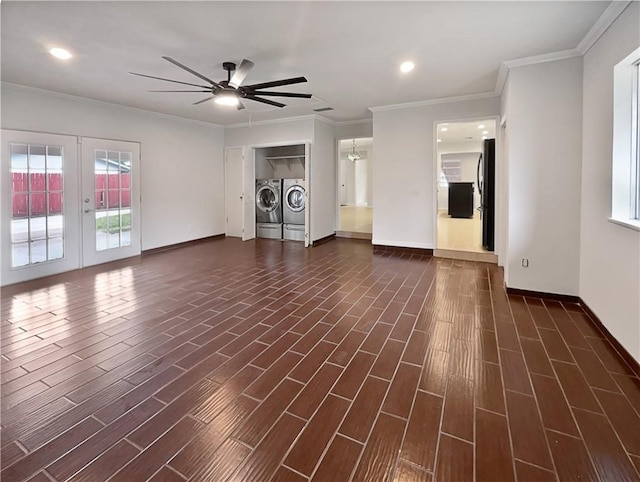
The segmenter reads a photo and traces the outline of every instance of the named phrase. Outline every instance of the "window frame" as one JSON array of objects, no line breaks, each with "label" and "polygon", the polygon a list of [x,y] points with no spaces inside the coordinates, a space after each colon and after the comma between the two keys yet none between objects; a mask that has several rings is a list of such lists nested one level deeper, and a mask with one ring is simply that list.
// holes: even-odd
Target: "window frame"
[{"label": "window frame", "polygon": [[631,122],[632,142],[632,150],[631,163],[632,161],[630,196],[632,219],[640,220],[640,59],[633,64],[633,82],[632,105],[632,118]]},{"label": "window frame", "polygon": [[611,214],[608,221],[640,232],[640,103],[639,85],[640,79],[640,46],[615,66],[613,70],[613,129],[612,152],[611,199]]}]

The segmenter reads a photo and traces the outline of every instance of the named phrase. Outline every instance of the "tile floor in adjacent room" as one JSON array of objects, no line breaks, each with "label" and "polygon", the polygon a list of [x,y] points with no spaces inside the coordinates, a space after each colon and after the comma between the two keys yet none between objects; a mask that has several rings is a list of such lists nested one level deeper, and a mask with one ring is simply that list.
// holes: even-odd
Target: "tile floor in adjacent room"
[{"label": "tile floor in adjacent room", "polygon": [[2,481],[159,481],[205,480],[212,481],[507,481],[640,480],[640,381],[578,305],[505,294],[501,269],[494,265],[410,255],[373,255],[370,243],[338,239],[307,250],[298,243],[265,240],[249,241],[227,238],[144,256],[2,289]]},{"label": "tile floor in adjacent room", "polygon": [[373,208],[364,206],[340,206],[339,229],[341,231],[360,233],[372,233],[372,222]]},{"label": "tile floor in adjacent room", "polygon": [[482,224],[479,211],[474,210],[474,218],[453,218],[449,216],[446,210],[438,210],[437,241],[437,245],[438,249],[460,250],[470,252],[486,253],[482,245]]}]

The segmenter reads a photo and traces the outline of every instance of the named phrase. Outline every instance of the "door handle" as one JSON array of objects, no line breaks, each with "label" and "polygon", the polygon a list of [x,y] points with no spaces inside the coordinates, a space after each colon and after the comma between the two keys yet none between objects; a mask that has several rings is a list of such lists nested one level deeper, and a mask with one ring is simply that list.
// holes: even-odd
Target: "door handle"
[{"label": "door handle", "polygon": [[88,208],[86,208],[85,210],[84,208],[84,213],[89,213],[93,212],[93,210]]}]

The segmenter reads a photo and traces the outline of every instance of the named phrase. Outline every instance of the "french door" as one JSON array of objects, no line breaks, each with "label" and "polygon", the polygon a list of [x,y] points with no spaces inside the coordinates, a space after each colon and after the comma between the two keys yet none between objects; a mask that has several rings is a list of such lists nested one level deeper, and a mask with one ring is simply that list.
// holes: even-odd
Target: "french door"
[{"label": "french door", "polygon": [[1,255],[0,284],[6,285],[60,273],[82,267],[140,254],[140,237],[139,192],[140,178],[139,144],[62,135],[7,130],[2,129],[1,239],[2,245]]},{"label": "french door", "polygon": [[82,197],[81,208],[82,214],[83,266],[89,266],[137,255],[141,253],[140,234],[140,161],[140,147],[139,143],[88,138],[81,138],[82,174]]},{"label": "french door", "polygon": [[70,136],[14,131],[2,129],[2,181],[1,198],[2,208],[1,237],[2,241],[1,260],[1,284],[5,285],[76,269],[81,266],[80,249],[80,235],[78,159],[77,137]]}]

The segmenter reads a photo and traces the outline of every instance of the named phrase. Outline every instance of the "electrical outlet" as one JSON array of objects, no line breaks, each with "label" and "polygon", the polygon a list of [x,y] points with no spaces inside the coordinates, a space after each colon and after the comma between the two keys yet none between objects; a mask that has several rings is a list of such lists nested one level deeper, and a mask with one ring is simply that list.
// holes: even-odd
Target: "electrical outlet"
[{"label": "electrical outlet", "polygon": [[527,268],[529,267],[529,262],[528,258],[522,258],[521,263],[522,267]]}]

